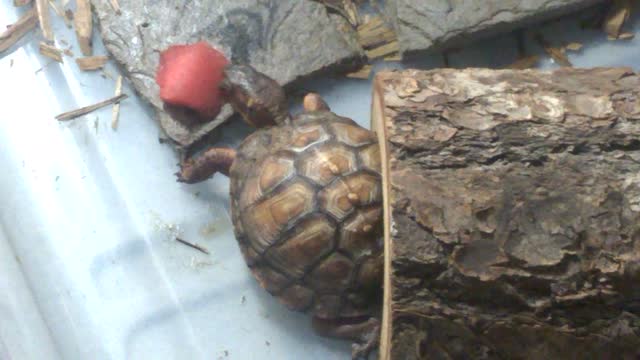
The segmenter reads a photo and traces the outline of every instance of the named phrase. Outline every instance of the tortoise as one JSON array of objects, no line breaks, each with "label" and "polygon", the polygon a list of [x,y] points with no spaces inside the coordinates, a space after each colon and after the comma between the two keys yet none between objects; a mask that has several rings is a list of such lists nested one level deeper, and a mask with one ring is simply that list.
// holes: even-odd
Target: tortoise
[{"label": "tortoise", "polygon": [[374,133],[361,127],[354,120],[334,114],[318,94],[312,93],[305,96],[303,103],[304,111],[293,118],[289,113],[285,93],[275,80],[247,65],[232,64],[226,67],[220,87],[223,98],[247,122],[257,128],[237,149],[211,147],[182,162],[177,176],[179,182],[192,183],[203,181],[219,172],[229,177],[232,219],[235,236],[248,267],[260,285],[291,310],[312,313],[312,327],[319,335],[352,340],[352,358],[367,357],[378,342],[380,329],[379,310],[383,263],[382,218],[382,192],[379,147]]}]

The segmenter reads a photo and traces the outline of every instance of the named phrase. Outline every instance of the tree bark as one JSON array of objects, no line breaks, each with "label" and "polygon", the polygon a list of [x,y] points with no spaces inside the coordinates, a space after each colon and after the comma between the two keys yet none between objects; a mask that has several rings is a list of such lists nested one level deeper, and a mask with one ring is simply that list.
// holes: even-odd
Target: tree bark
[{"label": "tree bark", "polygon": [[480,69],[388,72],[377,75],[374,92],[373,127],[380,137],[385,185],[385,225],[386,229],[385,302],[381,348],[381,359],[637,359],[640,352],[640,77],[627,68],[563,69],[553,71]]}]

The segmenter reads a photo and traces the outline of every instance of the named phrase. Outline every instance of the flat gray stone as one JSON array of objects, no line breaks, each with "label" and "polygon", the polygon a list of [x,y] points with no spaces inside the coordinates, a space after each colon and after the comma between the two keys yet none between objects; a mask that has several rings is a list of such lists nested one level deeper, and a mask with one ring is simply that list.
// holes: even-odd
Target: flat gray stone
[{"label": "flat gray stone", "polygon": [[205,40],[222,51],[234,62],[248,63],[285,85],[299,78],[339,65],[344,65],[361,60],[363,52],[356,40],[355,33],[345,20],[336,15],[329,15],[323,5],[311,1],[289,0],[201,0],[197,1],[169,0],[144,1],[136,0],[118,0],[122,11],[121,15],[115,14],[109,0],[91,0],[98,18],[101,35],[108,50],[122,66],[138,92],[157,109],[161,125],[169,137],[182,146],[189,146],[226,120],[233,113],[227,105],[217,118],[205,124],[188,125],[175,120],[163,111],[155,76],[161,51],[174,44],[189,43]]},{"label": "flat gray stone", "polygon": [[398,37],[400,50],[403,54],[419,51],[440,49],[449,46],[462,44],[467,41],[508,31],[540,21],[567,14],[601,2],[602,0],[441,0],[387,0],[385,8],[386,14],[395,27]]}]

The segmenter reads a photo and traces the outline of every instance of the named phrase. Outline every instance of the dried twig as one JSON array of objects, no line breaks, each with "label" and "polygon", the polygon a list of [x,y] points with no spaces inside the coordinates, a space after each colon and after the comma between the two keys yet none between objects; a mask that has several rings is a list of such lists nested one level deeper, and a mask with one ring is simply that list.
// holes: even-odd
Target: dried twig
[{"label": "dried twig", "polygon": [[52,45],[50,45],[44,42],[41,42],[39,46],[39,52],[43,55],[52,59],[57,62],[61,63],[63,62],[62,55],[62,51],[56,47]]},{"label": "dried twig", "polygon": [[103,68],[108,60],[108,56],[88,56],[90,57],[76,58],[76,62],[78,66],[81,70],[86,71],[97,70]]},{"label": "dried twig", "polygon": [[51,27],[50,18],[49,8],[47,4],[49,2],[46,0],[36,0],[36,7],[38,15],[39,24],[42,32],[42,34],[46,41],[50,42],[54,40],[53,32]]},{"label": "dried twig", "polygon": [[175,240],[185,245],[195,249],[202,252],[206,254],[210,254],[208,250],[205,248],[199,245],[189,242],[178,237],[176,237]]},{"label": "dried twig", "polygon": [[[118,125],[119,119],[120,104],[116,102],[113,106],[112,113],[112,119],[111,126],[113,130],[116,130]],[[115,96],[118,96],[122,94],[122,85],[123,77],[120,75],[116,81]]]},{"label": "dried twig", "polygon": [[91,5],[89,0],[76,0],[76,12],[74,16],[75,27],[77,39],[83,55],[88,56],[92,55],[92,42],[91,44],[93,26],[92,21]]},{"label": "dried twig", "polygon": [[103,107],[119,102],[126,98],[128,96],[125,94],[121,94],[97,103],[74,110],[57,115],[55,118],[60,121],[64,121],[69,120],[85,115]]},{"label": "dried twig", "polygon": [[112,6],[116,13],[116,14],[120,15],[121,13],[120,5],[119,4],[118,0],[110,0],[110,2]]},{"label": "dried twig", "polygon": [[38,21],[37,12],[35,7],[24,14],[16,23],[12,25],[6,30],[0,34],[0,53],[6,50],[14,44],[31,30],[36,27]]}]

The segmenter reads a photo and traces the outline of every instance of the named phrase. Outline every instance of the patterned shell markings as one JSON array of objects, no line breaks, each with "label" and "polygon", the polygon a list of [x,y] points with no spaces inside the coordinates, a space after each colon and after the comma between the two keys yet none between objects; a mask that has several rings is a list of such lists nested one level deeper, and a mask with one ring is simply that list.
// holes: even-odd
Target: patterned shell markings
[{"label": "patterned shell markings", "polygon": [[317,316],[328,317],[359,315],[358,307],[366,305],[366,291],[378,288],[382,269],[382,197],[379,148],[373,133],[358,126],[352,121],[327,112],[301,114],[289,125],[259,130],[247,138],[238,150],[239,156],[231,170],[232,212],[236,235],[246,261],[259,283],[292,310],[311,311]]}]

